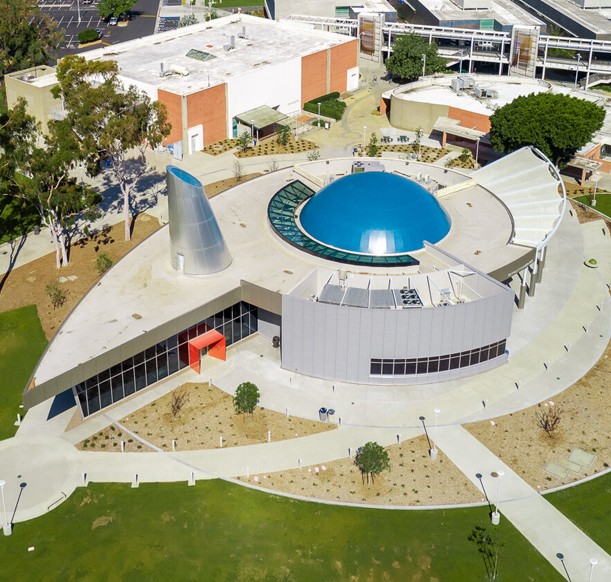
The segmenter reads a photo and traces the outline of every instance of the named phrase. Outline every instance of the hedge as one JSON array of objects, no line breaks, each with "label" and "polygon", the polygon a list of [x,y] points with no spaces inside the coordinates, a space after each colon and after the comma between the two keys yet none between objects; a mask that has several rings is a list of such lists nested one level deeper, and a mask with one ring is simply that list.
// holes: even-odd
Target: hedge
[{"label": "hedge", "polygon": [[78,37],[79,42],[84,44],[90,42],[97,41],[100,37],[99,32],[94,29],[90,28],[82,31],[78,33],[77,37]]},{"label": "hedge", "polygon": [[303,109],[308,112],[318,114],[318,103],[321,102],[320,114],[325,117],[329,117],[339,121],[342,117],[347,105],[345,103],[336,99],[332,99],[334,100],[318,101],[316,103],[310,102],[305,102]]},{"label": "hedge", "polygon": [[316,105],[319,101],[320,102],[339,99],[337,98],[341,97],[339,92],[333,92],[316,98],[309,101],[306,103],[311,103]]}]

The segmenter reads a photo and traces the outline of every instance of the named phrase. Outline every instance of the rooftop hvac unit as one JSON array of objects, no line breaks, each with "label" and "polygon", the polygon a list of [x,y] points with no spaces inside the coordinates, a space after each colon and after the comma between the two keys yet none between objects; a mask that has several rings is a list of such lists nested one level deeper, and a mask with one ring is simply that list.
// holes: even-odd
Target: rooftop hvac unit
[{"label": "rooftop hvac unit", "polygon": [[471,88],[475,86],[475,82],[474,78],[469,76],[463,75],[459,75],[457,78],[462,89],[466,89]]}]

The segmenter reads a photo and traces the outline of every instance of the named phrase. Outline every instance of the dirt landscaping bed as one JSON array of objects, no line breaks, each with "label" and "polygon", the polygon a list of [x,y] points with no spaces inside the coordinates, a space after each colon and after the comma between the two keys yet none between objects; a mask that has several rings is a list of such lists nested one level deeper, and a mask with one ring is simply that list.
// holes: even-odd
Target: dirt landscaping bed
[{"label": "dirt landscaping bed", "polygon": [[[230,447],[263,443],[267,442],[269,430],[273,441],[299,437],[335,429],[335,424],[305,420],[258,407],[252,415],[234,413],[233,397],[214,386],[209,387],[207,383],[188,383],[119,421],[123,426],[143,439],[161,449],[172,450],[172,441],[176,440],[176,450],[196,450],[220,448],[220,437],[223,437],[223,447]],[[151,448],[123,432],[119,427],[112,426],[79,443],[78,448],[88,450],[120,451],[120,442],[125,441],[125,450],[131,452],[150,452]],[[182,390],[187,396],[186,403],[174,417],[171,409],[173,395]]]},{"label": "dirt landscaping bed", "polygon": [[[611,347],[607,347],[606,352],[591,370],[575,384],[548,401],[512,414],[486,421],[465,425],[466,429],[513,469],[533,487],[542,490],[577,481],[588,475],[597,473],[609,467],[611,460],[611,408],[608,403],[609,394],[608,383],[611,376]],[[578,448],[596,457],[591,466],[575,472],[570,470],[566,477],[562,478],[546,472],[545,468],[550,463],[565,465],[572,450]],[[537,424],[535,412],[545,413],[553,406],[559,409],[561,418],[558,428],[550,437]]]},{"label": "dirt landscaping bed", "polygon": [[238,151],[234,154],[239,158],[245,158],[259,156],[268,156],[301,153],[316,149],[320,146],[309,140],[305,139],[296,140],[292,137],[285,146],[279,144],[275,138],[272,138],[267,140],[261,141],[255,146],[243,151]]},{"label": "dirt landscaping bed", "polygon": [[431,461],[428,452],[428,441],[423,436],[386,448],[390,458],[390,470],[376,477],[372,485],[368,486],[353,460],[348,458],[299,469],[243,477],[239,479],[271,489],[307,497],[346,502],[391,505],[435,505],[467,503],[484,501],[483,495],[440,450],[437,461]]},{"label": "dirt landscaping bed", "polygon": [[[124,241],[124,226],[123,221],[88,238],[72,244],[69,257],[70,263],[67,267],[56,269],[54,252],[11,271],[0,293],[0,311],[6,311],[28,305],[36,305],[41,323],[47,339],[52,337],[66,317],[86,292],[96,283],[100,276],[96,266],[96,260],[101,253],[106,253],[115,264],[119,260],[139,243],[161,227],[158,220],[147,214],[140,214],[136,220],[131,241]],[[60,277],[64,278],[60,286],[67,291],[67,299],[63,306],[54,309],[45,287]]]}]

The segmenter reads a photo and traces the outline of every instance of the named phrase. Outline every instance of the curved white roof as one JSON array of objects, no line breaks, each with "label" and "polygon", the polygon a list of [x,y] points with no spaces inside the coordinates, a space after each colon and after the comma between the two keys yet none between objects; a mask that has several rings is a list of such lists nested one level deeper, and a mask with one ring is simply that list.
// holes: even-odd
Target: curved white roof
[{"label": "curved white roof", "polygon": [[479,184],[492,192],[506,205],[512,216],[514,223],[514,233],[511,241],[515,244],[532,247],[541,247],[545,245],[557,227],[563,215],[566,204],[566,194],[563,183],[554,166],[542,153],[533,147],[519,149],[494,163],[475,171],[471,177]]}]

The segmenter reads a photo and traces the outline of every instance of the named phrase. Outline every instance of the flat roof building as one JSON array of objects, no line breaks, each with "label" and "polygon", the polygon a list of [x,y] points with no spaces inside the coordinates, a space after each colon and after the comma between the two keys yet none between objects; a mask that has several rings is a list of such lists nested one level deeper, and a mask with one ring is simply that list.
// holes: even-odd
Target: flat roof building
[{"label": "flat roof building", "polygon": [[[242,114],[264,106],[285,115],[298,113],[306,101],[331,92],[345,93],[359,87],[358,39],[317,30],[308,30],[291,23],[280,23],[246,15],[238,14],[90,51],[81,55],[88,60],[113,60],[118,63],[121,80],[127,85],[133,85],[167,106],[172,132],[163,144],[179,159],[217,141],[236,136],[246,127],[255,133],[266,129],[246,120]],[[44,124],[52,112],[50,107],[32,107],[35,99],[32,95],[47,92],[56,82],[53,69],[45,71],[44,78],[26,70],[6,77],[9,107],[21,96],[26,96],[32,111]]]}]

